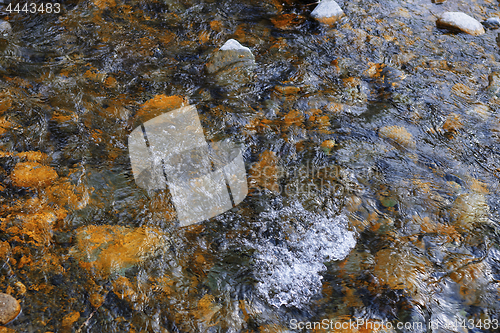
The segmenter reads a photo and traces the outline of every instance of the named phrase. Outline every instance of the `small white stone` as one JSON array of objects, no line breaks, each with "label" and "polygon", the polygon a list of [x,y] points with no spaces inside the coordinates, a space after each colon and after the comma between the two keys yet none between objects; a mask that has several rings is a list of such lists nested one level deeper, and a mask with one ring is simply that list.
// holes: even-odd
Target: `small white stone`
[{"label": "small white stone", "polygon": [[464,13],[460,12],[444,12],[440,17],[437,22],[437,26],[442,26],[448,28],[457,29],[472,35],[477,36],[485,33],[483,26],[480,22],[468,15]]},{"label": "small white stone", "polygon": [[239,43],[239,42],[234,39],[230,39],[219,49],[222,50],[239,50],[246,51],[251,53],[251,50],[247,47],[245,47]]},{"label": "small white stone", "polygon": [[337,18],[341,17],[344,13],[340,6],[333,0],[324,0],[326,1],[321,1],[311,13],[311,16],[321,21],[322,19]]},{"label": "small white stone", "polygon": [[12,28],[9,22],[5,21],[1,20],[3,21],[0,21],[0,34],[7,34],[11,32]]}]

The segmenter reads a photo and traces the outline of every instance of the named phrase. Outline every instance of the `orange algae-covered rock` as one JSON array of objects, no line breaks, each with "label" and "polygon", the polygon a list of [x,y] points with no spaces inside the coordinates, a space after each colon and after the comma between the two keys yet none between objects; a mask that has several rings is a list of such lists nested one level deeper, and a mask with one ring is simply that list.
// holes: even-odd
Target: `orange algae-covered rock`
[{"label": "orange algae-covered rock", "polygon": [[456,132],[462,128],[463,127],[460,116],[458,114],[452,113],[447,117],[447,118],[444,124],[443,123],[443,128],[446,132],[451,133]]},{"label": "orange algae-covered rock", "polygon": [[250,174],[249,181],[250,187],[256,187],[265,188],[276,193],[280,192],[279,191],[278,176],[278,169],[277,164],[278,160],[275,153],[271,151],[265,150],[260,156],[259,162],[255,163],[250,169],[249,174]]},{"label": "orange algae-covered rock", "polygon": [[6,260],[7,259],[11,249],[9,243],[1,241],[0,242],[0,261]]},{"label": "orange algae-covered rock", "polygon": [[419,292],[423,278],[427,276],[430,265],[426,260],[415,255],[408,250],[395,248],[389,248],[378,251],[375,258],[376,265],[373,270],[373,273],[378,279],[382,285],[387,285],[393,289],[403,289],[413,294]]},{"label": "orange algae-covered rock", "polygon": [[50,161],[50,157],[45,153],[38,151],[28,151],[26,152],[21,152],[16,155],[23,160],[24,160],[32,162],[46,163]]},{"label": "orange algae-covered rock", "polygon": [[96,6],[100,9],[105,9],[109,7],[113,7],[117,5],[116,4],[115,0],[93,0],[95,6]]},{"label": "orange algae-covered rock", "polygon": [[305,21],[305,17],[295,14],[291,13],[293,14],[282,14],[275,17],[271,18],[271,21],[276,28],[283,30],[292,30],[296,28]]},{"label": "orange algae-covered rock", "polygon": [[166,245],[166,241],[162,232],[156,229],[144,227],[134,229],[120,226],[114,226],[107,225],[103,226],[90,226],[79,228],[76,237],[76,244],[70,252],[79,259],[82,266],[92,271],[103,277],[106,277],[113,273],[119,273],[140,263],[155,254],[160,249]]},{"label": "orange algae-covered rock", "polygon": [[386,126],[381,128],[379,132],[380,137],[390,139],[404,147],[413,148],[416,146],[414,139],[413,141],[412,136],[404,127],[398,126]]},{"label": "orange algae-covered rock", "polygon": [[27,238],[26,241],[38,246],[49,245],[52,238],[52,225],[56,220],[56,214],[52,211],[48,210],[36,213],[16,215],[16,218],[23,222],[20,226],[13,226],[7,229],[6,232],[14,234],[19,234]]},{"label": "orange algae-covered rock", "polygon": [[209,294],[205,294],[198,302],[198,308],[194,312],[195,317],[200,320],[206,323],[206,324],[210,324],[212,317],[223,307],[215,302],[215,298]]},{"label": "orange algae-covered rock", "polygon": [[12,125],[12,123],[7,120],[3,117],[1,118],[0,119],[0,135],[6,133],[8,130]]},{"label": "orange algae-covered rock", "polygon": [[33,188],[44,187],[52,183],[58,176],[56,171],[52,167],[43,165],[39,163],[35,162],[25,162],[23,163],[18,163],[14,168],[11,174],[11,178],[14,185],[18,187],[29,187]]},{"label": "orange algae-covered rock", "polygon": [[320,147],[323,152],[328,155],[330,155],[332,150],[335,146],[335,140],[325,140],[321,145]]},{"label": "orange algae-covered rock", "polygon": [[73,325],[80,317],[80,313],[76,311],[73,311],[65,316],[62,321],[61,324],[62,328],[67,331],[68,330],[70,330]]},{"label": "orange algae-covered rock", "polygon": [[166,112],[174,110],[182,107],[187,105],[188,101],[183,97],[174,95],[175,96],[168,96],[161,94],[162,95],[157,95],[153,98],[147,101],[141,105],[141,109],[137,113],[135,117],[136,121],[145,122],[158,116]]}]

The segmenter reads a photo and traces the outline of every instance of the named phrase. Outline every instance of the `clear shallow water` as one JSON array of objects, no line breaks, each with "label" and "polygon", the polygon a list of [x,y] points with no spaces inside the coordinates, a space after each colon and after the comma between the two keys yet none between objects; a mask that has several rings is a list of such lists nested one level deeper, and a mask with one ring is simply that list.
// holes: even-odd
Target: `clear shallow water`
[{"label": "clear shallow water", "polygon": [[[292,327],[291,320],[344,322],[355,319],[440,325],[474,318],[475,323],[498,319],[498,131],[498,103],[488,79],[498,69],[498,31],[489,30],[479,38],[435,28],[435,15],[446,10],[465,12],[481,20],[497,14],[498,3],[474,2],[435,4],[429,1],[339,2],[347,15],[334,29],[321,26],[309,17],[312,2],[223,1],[67,2],[61,15],[8,15],[13,31],[2,44],[1,70],[1,218],[2,264],[1,289],[20,300],[24,313],[7,327],[23,332],[73,331],[90,332],[273,332],[302,331]],[[208,141],[230,139],[245,146],[243,157],[253,188],[244,202],[228,212],[194,227],[178,228],[169,191],[147,192],[135,186],[129,160],[127,138],[149,105],[167,109],[182,99],[196,106]],[[251,49],[255,57],[255,69],[242,84],[207,73],[206,66],[216,50],[232,37]],[[43,172],[24,179],[19,170],[28,163],[35,163]],[[154,104],[156,95],[179,96]],[[328,140],[336,140],[333,149],[322,144]],[[426,331],[414,325],[408,332]],[[494,331],[492,326],[474,331]]]}]

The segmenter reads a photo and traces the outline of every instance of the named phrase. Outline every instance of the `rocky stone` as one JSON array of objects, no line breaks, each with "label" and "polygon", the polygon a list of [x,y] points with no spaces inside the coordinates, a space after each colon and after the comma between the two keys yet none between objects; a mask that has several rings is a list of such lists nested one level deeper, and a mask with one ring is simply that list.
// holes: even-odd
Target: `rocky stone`
[{"label": "rocky stone", "polygon": [[488,79],[489,83],[487,89],[487,90],[493,98],[494,97],[500,97],[500,72],[493,72],[489,75]]},{"label": "rocky stone", "polygon": [[8,294],[0,293],[0,325],[4,325],[10,322],[16,318],[19,314],[21,310],[21,307],[19,303],[15,298]]},{"label": "rocky stone", "polygon": [[412,138],[412,136],[404,127],[398,126],[385,126],[379,130],[379,135],[384,138],[390,139],[395,142],[402,146],[406,147],[411,148],[415,147],[415,142]]},{"label": "rocky stone", "polygon": [[5,21],[1,20],[3,21],[0,21],[0,34],[4,35],[8,35],[11,32],[12,28],[9,22]]},{"label": "rocky stone", "polygon": [[320,145],[321,149],[326,155],[330,155],[333,148],[334,148],[335,144],[335,140],[331,139],[332,140],[326,140]]},{"label": "rocky stone", "polygon": [[443,128],[446,132],[451,133],[458,132],[456,131],[460,130],[463,126],[461,119],[459,115],[455,113],[451,113],[447,118],[444,124],[443,123]]},{"label": "rocky stone", "polygon": [[25,162],[16,164],[11,174],[11,177],[13,185],[20,187],[38,188],[45,187],[49,185],[58,178],[57,172],[50,166],[46,166],[36,162]]},{"label": "rocky stone", "polygon": [[174,110],[182,107],[188,105],[187,99],[181,96],[174,95],[170,96],[159,94],[142,104],[140,109],[137,112],[134,118],[134,127],[156,117],[166,112]]},{"label": "rocky stone", "polygon": [[61,325],[64,331],[71,331],[71,329],[74,324],[80,317],[80,313],[76,311],[73,311],[66,315],[62,320]]},{"label": "rocky stone", "polygon": [[333,0],[325,0],[320,2],[316,8],[311,12],[311,16],[320,22],[326,24],[331,25],[337,22],[344,14],[344,13],[340,6]]},{"label": "rocky stone", "polygon": [[400,87],[402,82],[406,77],[406,75],[401,71],[395,68],[388,66],[387,66],[382,69],[380,76],[381,80],[383,80],[383,87],[389,91],[394,89]]},{"label": "rocky stone", "polygon": [[482,22],[483,26],[489,29],[496,29],[500,27],[500,18],[496,17],[491,17]]},{"label": "rocky stone", "polygon": [[471,231],[475,229],[475,224],[483,222],[484,223],[489,211],[489,207],[483,194],[479,193],[465,193],[458,196],[455,200],[450,210],[450,217],[453,224],[457,231],[462,232]]},{"label": "rocky stone", "polygon": [[76,234],[76,245],[71,249],[71,253],[80,261],[80,265],[85,268],[103,278],[107,277],[111,274],[119,274],[132,267],[142,262],[153,255],[166,244],[165,236],[160,230],[144,227],[134,229],[120,226],[115,226],[106,225],[102,226],[90,226],[79,228]]},{"label": "rocky stone", "polygon": [[438,27],[446,28],[452,30],[461,31],[469,34],[475,36],[481,35],[485,33],[483,26],[480,22],[468,15],[464,13],[460,12],[444,12],[438,19],[436,23]]},{"label": "rocky stone", "polygon": [[250,49],[242,45],[237,41],[233,39],[229,39],[218,51],[215,52],[206,66],[207,72],[213,75],[217,83],[222,86],[237,84],[244,84],[249,82],[255,68],[255,58]]},{"label": "rocky stone", "polygon": [[261,188],[262,189],[267,189],[275,193],[279,193],[280,192],[278,180],[278,159],[275,153],[271,151],[267,150],[260,155],[259,161],[252,166],[249,171],[249,184],[251,189]]}]

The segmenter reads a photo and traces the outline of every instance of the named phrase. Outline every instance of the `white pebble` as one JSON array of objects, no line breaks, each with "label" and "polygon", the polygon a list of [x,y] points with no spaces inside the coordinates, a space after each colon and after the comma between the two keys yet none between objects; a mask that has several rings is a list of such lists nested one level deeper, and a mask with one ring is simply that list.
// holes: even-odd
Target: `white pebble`
[{"label": "white pebble", "polygon": [[251,53],[251,50],[247,47],[242,46],[239,42],[234,39],[230,39],[219,49],[222,50],[239,50],[246,51]]},{"label": "white pebble", "polygon": [[481,23],[467,14],[460,12],[444,12],[440,17],[436,23],[438,25],[446,28],[457,29],[472,35],[476,36],[486,33]]},{"label": "white pebble", "polygon": [[7,34],[11,32],[12,28],[9,22],[5,21],[1,20],[3,21],[0,21],[0,34]]},{"label": "white pebble", "polygon": [[326,0],[319,2],[318,6],[311,12],[311,16],[321,22],[328,23],[332,23],[340,18],[344,13],[340,6],[333,0]]}]

